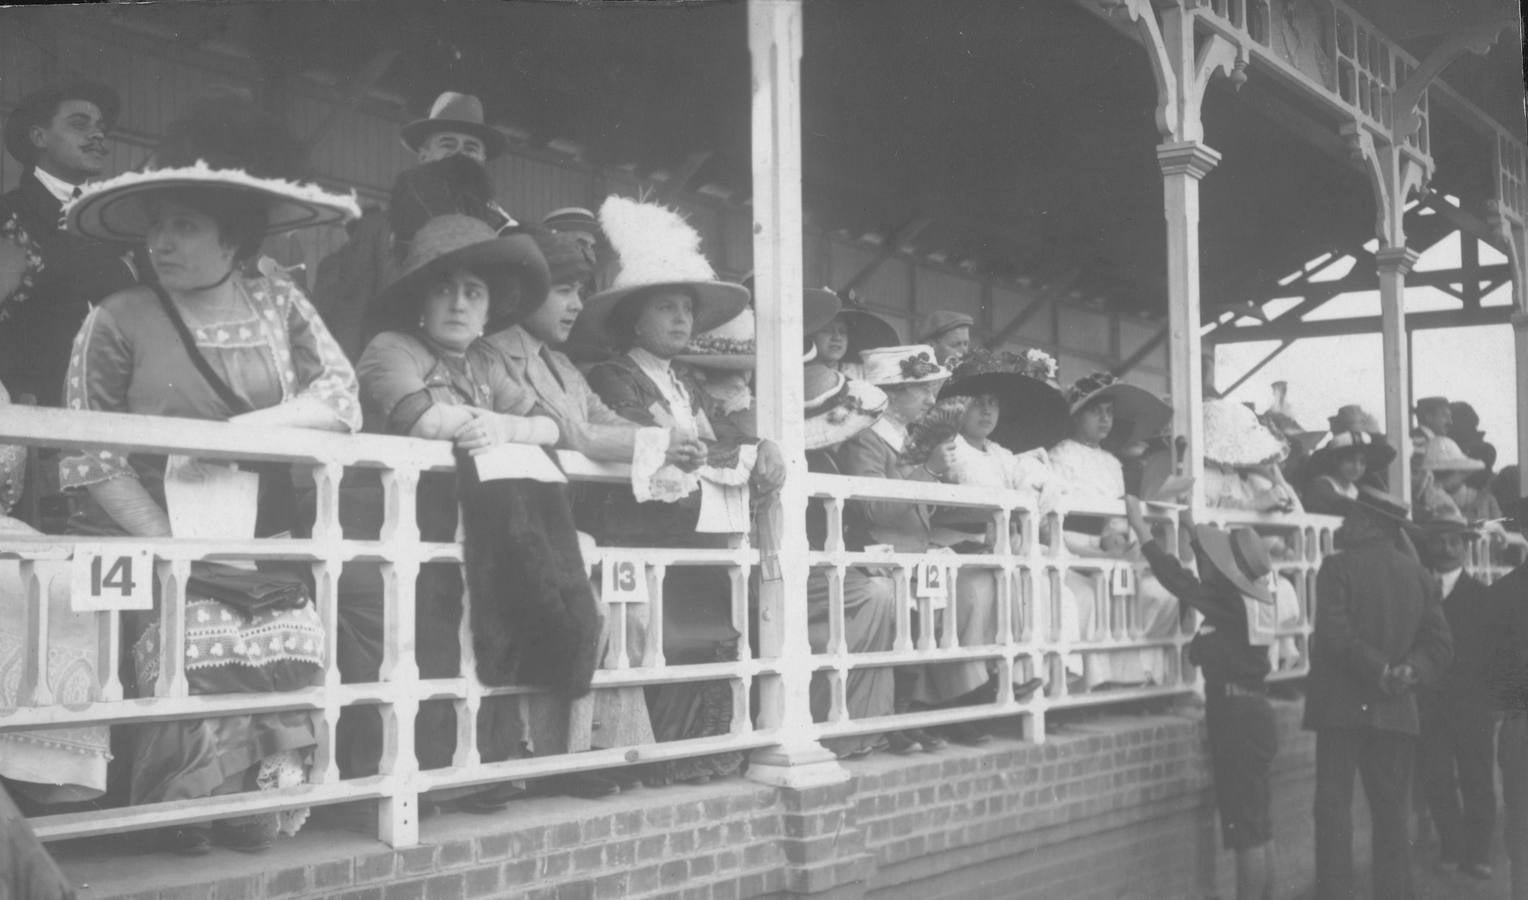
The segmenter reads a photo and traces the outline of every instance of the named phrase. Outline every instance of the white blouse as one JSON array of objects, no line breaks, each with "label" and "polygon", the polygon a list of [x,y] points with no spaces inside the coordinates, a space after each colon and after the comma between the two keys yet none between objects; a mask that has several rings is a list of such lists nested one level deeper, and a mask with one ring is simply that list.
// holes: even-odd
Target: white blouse
[{"label": "white blouse", "polygon": [[1096,507],[1111,507],[1120,502],[1126,491],[1122,464],[1114,455],[1100,448],[1088,446],[1067,438],[1052,448],[1049,454],[1050,466],[1055,478],[1065,489],[1071,505],[1083,508]]},{"label": "white blouse", "polygon": [[950,480],[957,484],[999,487],[1022,491],[1034,491],[1036,502],[1052,488],[1054,479],[1048,456],[1044,449],[1035,449],[1022,454],[1016,454],[993,441],[985,441],[985,447],[978,448],[963,436],[958,436],[955,443],[955,458],[949,473]]}]

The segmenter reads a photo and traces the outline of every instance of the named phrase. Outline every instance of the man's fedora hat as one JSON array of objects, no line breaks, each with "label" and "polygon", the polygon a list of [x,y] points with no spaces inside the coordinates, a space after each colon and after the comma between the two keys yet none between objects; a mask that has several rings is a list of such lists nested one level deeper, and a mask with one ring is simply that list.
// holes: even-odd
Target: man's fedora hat
[{"label": "man's fedora hat", "polygon": [[410,151],[417,154],[420,148],[431,135],[443,132],[457,132],[474,136],[483,142],[486,159],[492,159],[502,154],[508,146],[503,134],[485,123],[483,105],[477,96],[448,91],[439,95],[432,106],[428,116],[408,123],[400,131],[401,140]]}]

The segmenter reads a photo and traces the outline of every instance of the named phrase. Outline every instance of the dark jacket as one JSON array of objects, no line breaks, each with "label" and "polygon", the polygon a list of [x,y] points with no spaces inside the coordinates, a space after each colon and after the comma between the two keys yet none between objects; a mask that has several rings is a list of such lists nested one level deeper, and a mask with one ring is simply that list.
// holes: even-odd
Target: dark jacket
[{"label": "dark jacket", "polygon": [[1491,638],[1490,597],[1487,586],[1467,574],[1461,573],[1451,593],[1441,601],[1453,641],[1453,661],[1443,674],[1434,692],[1443,702],[1481,706],[1488,700],[1488,675]]},{"label": "dark jacket", "polygon": [[[1201,628],[1190,643],[1189,660],[1202,669],[1206,682],[1213,684],[1235,683],[1250,686],[1261,684],[1271,668],[1268,649],[1250,644],[1246,610],[1241,594],[1221,576],[1204,583],[1163,549],[1154,539],[1142,545],[1142,550],[1159,582],[1180,601],[1200,612],[1209,628]],[[1196,559],[1203,560],[1208,558],[1196,541],[1193,547]]]},{"label": "dark jacket", "polygon": [[[637,503],[625,488],[608,491],[599,536],[606,543],[683,546],[696,544],[695,528],[699,517],[699,491],[675,503],[653,502]],[[586,374],[588,383],[603,403],[620,416],[639,426],[652,427],[658,424],[657,411],[672,414],[668,402],[657,386],[629,355],[622,354],[592,366]],[[685,366],[675,363],[672,370],[690,395],[692,414],[702,422],[703,439],[710,428],[705,416],[701,390]],[[716,441],[712,432],[708,460],[711,465],[725,467],[735,465],[738,458],[737,443]],[[698,544],[707,546],[724,544],[724,540],[707,535],[699,537]]]},{"label": "dark jacket", "polygon": [[1435,580],[1417,561],[1402,553],[1383,536],[1374,536],[1325,559],[1318,575],[1315,626],[1311,641],[1311,660],[1304,719],[1306,728],[1369,728],[1415,735],[1420,731],[1416,697],[1410,690],[1388,695],[1381,687],[1381,677],[1386,665],[1411,664],[1423,686],[1436,683],[1453,658],[1452,641]]},{"label": "dark jacket", "polygon": [[63,386],[74,338],[92,305],[136,282],[124,248],[70,234],[59,229],[61,205],[31,172],[25,174],[16,188],[0,197],[0,234],[8,234],[18,224],[37,248],[43,264],[25,298],[0,298],[0,376],[13,398],[25,393],[34,394],[41,405],[62,406]]},{"label": "dark jacket", "polygon": [[578,545],[566,485],[516,479],[479,482],[470,456],[459,450],[457,458],[467,583],[471,591],[471,626],[478,676],[487,685],[525,684],[546,687],[573,698],[588,693],[596,661],[601,617]]},{"label": "dark jacket", "polygon": [[1489,684],[1492,707],[1502,711],[1518,713],[1528,712],[1528,564],[1523,564],[1487,588],[1490,645],[1486,655],[1489,661],[1486,676]]}]

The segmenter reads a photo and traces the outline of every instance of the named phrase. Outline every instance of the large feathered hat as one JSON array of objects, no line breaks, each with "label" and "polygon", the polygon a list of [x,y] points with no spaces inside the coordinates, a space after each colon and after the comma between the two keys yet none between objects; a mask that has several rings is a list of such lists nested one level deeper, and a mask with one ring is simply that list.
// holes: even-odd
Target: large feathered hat
[{"label": "large feathered hat", "polygon": [[246,100],[232,95],[198,101],[185,116],[169,126],[146,171],[127,173],[83,188],[82,194],[64,207],[63,213],[69,231],[107,241],[136,242],[143,240],[150,227],[147,198],[190,189],[215,191],[250,200],[264,210],[266,235],[312,226],[336,224],[361,216],[355,195],[338,195],[306,181],[306,148],[278,122]]},{"label": "large feathered hat", "polygon": [[1145,441],[1157,435],[1172,419],[1172,407],[1143,388],[1121,381],[1109,372],[1095,372],[1077,380],[1065,393],[1073,417],[1091,404],[1107,399],[1113,401],[1115,408],[1115,426],[1108,443],[1122,447]]},{"label": "large feathered hat", "polygon": [[700,235],[675,211],[656,203],[643,202],[613,195],[605,200],[599,211],[601,229],[619,257],[620,268],[610,287],[589,298],[578,321],[577,331],[609,341],[612,336],[608,329],[610,316],[620,304],[636,294],[643,295],[666,288],[682,291],[695,299],[693,333],[707,332],[737,315],[748,304],[749,292],[739,284],[721,281],[700,249]]}]

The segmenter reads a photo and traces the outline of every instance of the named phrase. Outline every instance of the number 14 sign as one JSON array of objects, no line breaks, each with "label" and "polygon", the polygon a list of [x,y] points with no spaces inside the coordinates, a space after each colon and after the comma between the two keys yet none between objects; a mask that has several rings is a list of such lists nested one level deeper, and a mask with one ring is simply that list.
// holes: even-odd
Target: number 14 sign
[{"label": "number 14 sign", "polygon": [[154,558],[153,551],[145,547],[116,544],[82,543],[74,545],[70,597],[72,610],[76,612],[119,610],[149,610],[153,608]]}]

